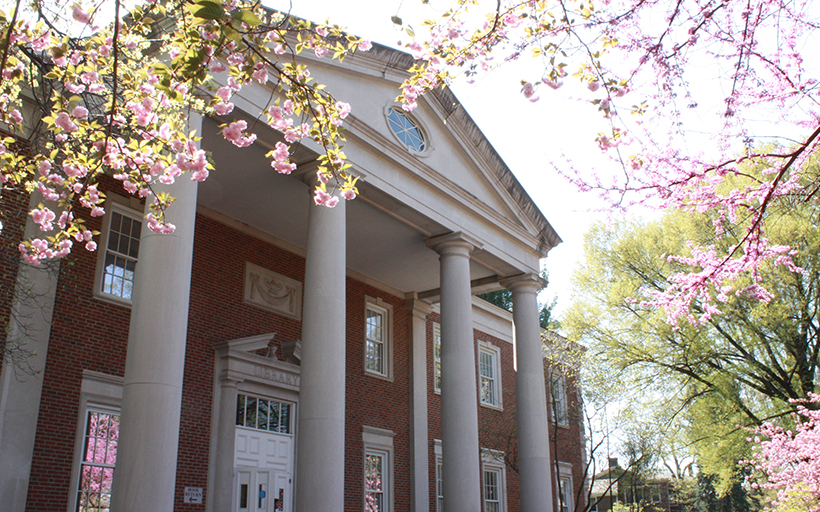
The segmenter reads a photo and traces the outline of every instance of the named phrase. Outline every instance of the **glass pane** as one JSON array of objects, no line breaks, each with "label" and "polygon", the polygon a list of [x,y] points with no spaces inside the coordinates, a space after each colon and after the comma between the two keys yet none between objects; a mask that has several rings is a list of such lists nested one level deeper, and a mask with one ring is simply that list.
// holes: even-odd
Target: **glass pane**
[{"label": "glass pane", "polygon": [[257,423],[256,424],[257,406],[257,399],[253,397],[247,397],[246,402],[246,417],[245,426],[248,427],[255,428]]},{"label": "glass pane", "polygon": [[119,253],[124,254],[128,254],[128,247],[130,240],[131,239],[127,236],[120,236],[119,244],[117,250]]},{"label": "glass pane", "polygon": [[290,428],[291,404],[280,404],[280,420],[279,422],[280,426],[279,433],[291,433]]},{"label": "glass pane", "polygon": [[133,258],[137,258],[138,257],[139,249],[139,243],[140,243],[139,239],[132,239],[129,250],[128,255]]},{"label": "glass pane", "polygon": [[261,400],[261,398],[258,402],[258,407],[257,428],[264,430],[268,430],[268,406],[269,402],[266,400]]},{"label": "glass pane", "polygon": [[280,404],[271,400],[269,410],[269,430],[273,432],[279,432],[279,416]]},{"label": "glass pane", "polygon": [[134,238],[138,240],[141,238],[141,229],[142,221],[140,220],[133,220],[132,223],[132,229],[131,234],[132,238]]},{"label": "glass pane", "polygon": [[237,402],[237,415],[236,424],[244,427],[245,421],[245,395],[239,395]]},{"label": "glass pane", "polygon": [[121,231],[122,215],[116,212],[112,212],[110,227],[110,230],[113,232],[120,233]]},{"label": "glass pane", "polygon": [[382,354],[383,348],[383,344],[369,340],[367,342],[367,349],[366,366],[368,370],[380,373],[383,373],[383,368],[382,364],[383,358]]},{"label": "glass pane", "polygon": [[367,312],[367,330],[366,337],[375,340],[382,340],[382,314],[368,309]]}]

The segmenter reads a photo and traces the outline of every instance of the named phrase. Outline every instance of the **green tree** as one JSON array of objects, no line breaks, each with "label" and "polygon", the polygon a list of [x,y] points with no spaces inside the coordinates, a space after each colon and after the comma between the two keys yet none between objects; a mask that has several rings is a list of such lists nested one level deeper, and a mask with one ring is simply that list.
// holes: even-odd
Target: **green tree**
[{"label": "green tree", "polygon": [[[745,433],[736,425],[753,425],[794,410],[788,400],[802,397],[815,390],[820,342],[818,335],[818,308],[820,297],[820,231],[812,205],[781,203],[769,209],[762,226],[772,245],[788,244],[798,252],[793,255],[802,273],[792,272],[767,263],[758,267],[759,278],[776,296],[766,304],[743,293],[758,282],[748,277],[711,292],[721,303],[720,316],[703,303],[693,302],[692,310],[704,320],[703,325],[674,327],[666,323],[666,311],[643,305],[669,286],[668,279],[682,271],[684,263],[666,254],[687,254],[693,244],[731,252],[746,232],[742,225],[730,225],[725,219],[673,211],[654,222],[624,222],[611,229],[599,224],[586,237],[585,261],[575,276],[576,289],[575,300],[564,321],[572,339],[584,339],[594,356],[622,371],[627,369],[635,379],[651,382],[659,392],[677,398],[689,421],[689,433],[705,473],[719,476],[715,484],[722,495],[730,491],[740,476],[735,462],[746,457]],[[715,239],[715,226],[727,226],[723,238]]]}]

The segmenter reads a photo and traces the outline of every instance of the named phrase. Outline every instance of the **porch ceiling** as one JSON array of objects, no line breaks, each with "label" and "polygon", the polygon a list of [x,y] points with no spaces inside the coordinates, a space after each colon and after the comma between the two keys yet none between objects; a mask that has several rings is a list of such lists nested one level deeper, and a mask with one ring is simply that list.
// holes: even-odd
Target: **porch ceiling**
[{"label": "porch ceiling", "polygon": [[[206,119],[203,124],[203,147],[212,153],[216,169],[199,188],[198,204],[305,250],[307,241],[308,212],[311,205],[312,190],[297,172],[290,176],[281,175],[271,168],[264,155],[280,137],[270,129],[257,126],[252,129],[260,137],[252,147],[242,149],[236,148],[219,134],[216,122]],[[365,182],[359,182],[360,197],[347,203],[347,267],[362,275],[402,292],[428,292],[426,296],[435,297],[439,285],[439,256],[425,245],[424,238],[445,233],[449,230]],[[485,283],[498,274],[516,273],[499,259],[479,250],[471,264],[471,280]],[[293,160],[300,168],[309,167],[316,154],[303,147],[296,150]]]}]

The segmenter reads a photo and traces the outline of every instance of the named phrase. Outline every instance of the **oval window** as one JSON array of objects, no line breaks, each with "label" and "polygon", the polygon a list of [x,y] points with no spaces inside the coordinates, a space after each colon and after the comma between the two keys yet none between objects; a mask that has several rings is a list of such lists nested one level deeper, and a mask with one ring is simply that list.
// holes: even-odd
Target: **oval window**
[{"label": "oval window", "polygon": [[424,152],[426,145],[424,136],[418,125],[400,109],[392,106],[387,112],[388,123],[391,129],[398,139],[410,149],[416,152]]}]

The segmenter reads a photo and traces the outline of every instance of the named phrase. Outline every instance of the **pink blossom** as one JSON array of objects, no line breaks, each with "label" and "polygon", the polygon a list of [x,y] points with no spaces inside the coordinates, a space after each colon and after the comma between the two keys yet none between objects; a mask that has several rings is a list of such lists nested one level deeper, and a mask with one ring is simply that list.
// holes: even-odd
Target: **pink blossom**
[{"label": "pink blossom", "polygon": [[219,115],[226,115],[230,113],[234,110],[234,104],[230,102],[220,102],[214,106],[214,111]]},{"label": "pink blossom", "polygon": [[88,116],[89,112],[85,107],[77,105],[74,109],[73,108],[72,114],[75,118],[84,119]]},{"label": "pink blossom", "polygon": [[60,112],[55,119],[55,125],[60,128],[64,131],[70,133],[76,131],[79,127],[74,123],[66,112]]},{"label": "pink blossom", "polygon": [[345,200],[351,200],[355,199],[356,195],[356,192],[352,189],[347,189],[342,192],[341,195]]},{"label": "pink blossom", "polygon": [[365,40],[359,43],[358,47],[361,51],[365,51],[366,52],[372,49],[372,45],[371,41]]},{"label": "pink blossom", "polygon": [[104,209],[98,206],[94,206],[91,210],[90,215],[93,217],[99,217],[104,216],[105,212]]},{"label": "pink blossom", "polygon": [[9,117],[12,123],[14,124],[18,124],[22,123],[23,119],[23,117],[19,110],[15,109],[10,112]]},{"label": "pink blossom", "polygon": [[79,5],[75,4],[72,9],[72,15],[75,20],[81,23],[85,24],[89,24],[91,20],[91,14],[83,11]]},{"label": "pink blossom", "polygon": [[268,79],[268,73],[266,69],[265,68],[262,68],[255,70],[253,74],[253,78],[259,82],[260,84],[264,84],[267,83]]},{"label": "pink blossom", "polygon": [[245,120],[241,120],[230,123],[227,127],[223,128],[223,136],[228,140],[238,147],[246,147],[252,144],[256,139],[256,135],[252,134],[245,137],[244,132],[248,126]]}]

